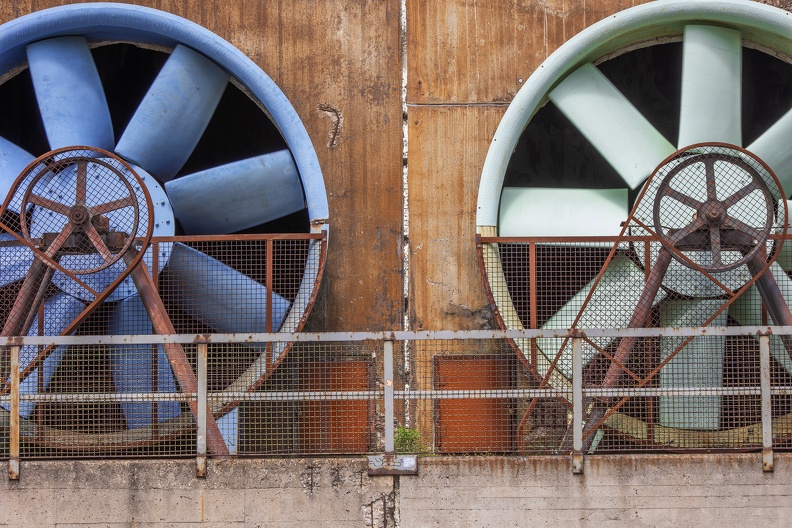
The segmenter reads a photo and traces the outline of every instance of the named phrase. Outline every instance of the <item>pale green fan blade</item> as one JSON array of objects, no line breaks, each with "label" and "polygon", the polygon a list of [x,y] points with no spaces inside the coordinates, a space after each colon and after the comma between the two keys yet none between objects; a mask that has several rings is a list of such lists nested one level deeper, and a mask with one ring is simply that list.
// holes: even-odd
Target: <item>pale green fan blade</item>
[{"label": "pale green fan blade", "polygon": [[[621,230],[621,224],[626,220],[628,213],[628,189],[574,189],[506,187],[502,194],[499,218],[499,236],[505,237],[518,236],[572,236],[576,237],[599,236],[618,236]],[[589,243],[589,246],[603,244]]]},{"label": "pale green fan blade", "polygon": [[[697,388],[708,389],[722,387],[725,336],[696,336],[660,371],[659,380],[661,388]],[[662,396],[658,398],[659,408],[659,422],[662,426],[700,430],[716,430],[720,427],[721,395],[694,395],[680,396]],[[685,300],[669,301],[661,307],[660,327],[678,327],[701,326],[723,305],[724,300],[714,299]],[[681,345],[687,337],[661,337],[661,359],[665,359]],[[726,326],[727,314],[725,310],[712,321],[711,326]]]},{"label": "pale green fan blade", "polygon": [[703,142],[721,142],[741,146],[741,77],[742,57],[741,34],[737,31],[721,27],[692,25],[685,27],[683,41],[683,56],[680,125],[678,146],[682,147]]},{"label": "pale green fan blade", "polygon": [[662,161],[676,150],[603,74],[593,64],[586,64],[573,72],[549,93],[549,98],[621,176],[630,188],[636,189]]}]

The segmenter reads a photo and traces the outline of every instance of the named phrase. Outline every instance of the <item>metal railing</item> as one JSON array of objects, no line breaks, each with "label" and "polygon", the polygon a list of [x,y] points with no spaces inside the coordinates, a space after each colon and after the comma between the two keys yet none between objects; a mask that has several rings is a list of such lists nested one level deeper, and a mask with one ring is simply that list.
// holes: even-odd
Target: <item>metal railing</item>
[{"label": "metal railing", "polygon": [[[764,470],[772,470],[772,450],[789,448],[792,435],[792,385],[771,356],[771,339],[792,334],[792,326],[726,326],[633,329],[383,332],[133,335],[0,338],[9,377],[0,391],[0,456],[9,460],[10,475],[19,475],[19,459],[44,457],[191,456],[198,460],[199,473],[205,470],[206,457],[229,455],[236,456],[364,454],[377,455],[416,454],[495,453],[572,455],[574,472],[582,471],[584,455],[613,452],[723,450],[762,450]],[[101,353],[123,346],[149,346],[153,353],[166,344],[182,344],[188,352],[198,380],[196,392],[103,390],[95,383],[90,390],[24,390],[20,381],[20,353],[24,346],[61,346]],[[646,340],[701,336],[720,337],[758,344],[758,361],[745,362],[753,354],[751,345],[736,351],[744,375],[738,382],[715,385],[664,386],[625,375],[623,383],[604,389],[585,374],[592,364],[583,355],[583,343],[598,338],[637,338]],[[288,344],[292,347],[288,361],[282,362],[261,387],[237,389],[212,378],[210,365],[227,345],[258,346]],[[571,369],[568,378],[558,374],[544,384],[517,358],[516,343],[548,339],[571,339]],[[660,415],[654,410],[660,398],[667,405],[686,398],[713,403],[736,397],[742,403],[736,410],[723,408],[718,428]],[[150,417],[144,424],[122,423],[109,412],[97,412],[99,406],[113,407],[121,402],[145,404]],[[168,402],[177,402],[178,412],[165,413]],[[685,412],[699,412],[699,406],[681,406]],[[188,402],[197,402],[197,412],[191,411]]]}]

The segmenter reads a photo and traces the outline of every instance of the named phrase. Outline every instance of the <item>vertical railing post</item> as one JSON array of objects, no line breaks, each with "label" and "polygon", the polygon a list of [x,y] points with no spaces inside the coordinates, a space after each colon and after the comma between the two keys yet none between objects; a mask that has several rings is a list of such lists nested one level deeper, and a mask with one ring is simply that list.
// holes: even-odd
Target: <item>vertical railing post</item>
[{"label": "vertical railing post", "polygon": [[573,337],[572,342],[572,384],[573,392],[572,396],[573,404],[573,440],[572,469],[575,474],[583,474],[583,443],[582,439],[583,429],[583,417],[582,362],[582,337]]},{"label": "vertical railing post", "polygon": [[384,361],[384,404],[385,410],[384,414],[385,422],[385,435],[384,450],[386,455],[394,453],[395,448],[394,407],[394,376],[393,353],[393,341],[387,340],[383,343]]},{"label": "vertical railing post", "polygon": [[20,475],[20,464],[19,460],[20,452],[20,404],[19,400],[20,382],[20,356],[21,346],[15,345],[10,347],[10,375],[11,379],[10,392],[10,424],[9,455],[8,476],[9,480],[18,480]]},{"label": "vertical railing post", "polygon": [[208,347],[207,343],[198,343],[197,348],[197,426],[196,451],[197,453],[196,460],[196,475],[199,477],[205,477],[207,468],[207,416],[208,404],[207,400],[208,392],[207,388],[208,354]]},{"label": "vertical railing post", "polygon": [[770,336],[766,335],[759,336],[760,352],[760,380],[761,402],[762,434],[762,459],[763,471],[768,472],[773,471],[773,441],[772,418],[772,401],[770,367]]}]

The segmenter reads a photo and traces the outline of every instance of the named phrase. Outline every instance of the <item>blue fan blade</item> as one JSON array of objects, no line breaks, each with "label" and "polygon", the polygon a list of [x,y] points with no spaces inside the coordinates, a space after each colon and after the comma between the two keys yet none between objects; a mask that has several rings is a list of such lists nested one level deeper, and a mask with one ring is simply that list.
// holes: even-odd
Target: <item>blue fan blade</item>
[{"label": "blue fan blade", "polygon": [[199,141],[217,106],[228,82],[228,74],[208,59],[186,47],[179,45],[174,50],[154,81],[134,114],[116,146],[116,153],[127,160],[140,166],[161,181],[167,181],[173,178],[185,163]]},{"label": "blue fan blade", "polygon": [[28,45],[27,54],[34,89],[50,147],[54,149],[71,146],[90,146],[112,151],[115,143],[112,123],[102,84],[91,53],[84,37],[71,36],[44,40]]},{"label": "blue fan blade", "polygon": [[[176,383],[167,357],[161,345],[144,345],[120,345],[113,347],[110,353],[110,362],[117,393],[149,393],[153,391],[153,366],[155,352],[157,361],[156,375],[157,379],[156,392],[176,393]],[[134,295],[119,302],[113,311],[108,326],[109,333],[113,335],[149,335],[153,334],[151,321],[139,296]],[[126,419],[128,428],[135,429],[151,425],[153,414],[152,402],[121,401],[121,406]],[[180,403],[174,401],[158,402],[157,409],[158,422],[180,416]]]},{"label": "blue fan blade", "polygon": [[165,184],[165,189],[173,208],[176,217],[186,234],[218,234],[235,232],[280,218],[304,209],[305,203],[301,181],[289,150],[282,150],[217,167],[175,179]]}]

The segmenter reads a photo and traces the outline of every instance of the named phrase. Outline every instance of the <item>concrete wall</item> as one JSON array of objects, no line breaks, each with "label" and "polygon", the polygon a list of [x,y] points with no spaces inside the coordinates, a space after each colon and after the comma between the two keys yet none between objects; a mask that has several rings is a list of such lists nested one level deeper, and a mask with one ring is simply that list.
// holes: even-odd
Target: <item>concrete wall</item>
[{"label": "concrete wall", "polygon": [[710,455],[665,455],[603,456],[586,459],[585,475],[573,475],[567,457],[504,458],[500,457],[430,457],[419,460],[419,476],[368,477],[363,458],[210,461],[208,478],[196,479],[192,460],[149,461],[53,461],[23,462],[21,480],[0,483],[0,526],[75,527],[269,527],[486,527],[539,526],[548,527],[653,526],[787,526],[792,515],[792,454],[777,454],[775,473],[762,473],[760,454],[718,454]]}]

